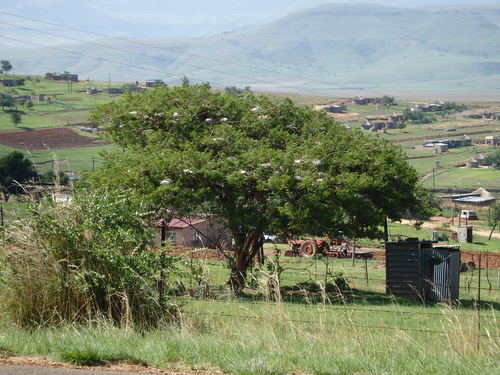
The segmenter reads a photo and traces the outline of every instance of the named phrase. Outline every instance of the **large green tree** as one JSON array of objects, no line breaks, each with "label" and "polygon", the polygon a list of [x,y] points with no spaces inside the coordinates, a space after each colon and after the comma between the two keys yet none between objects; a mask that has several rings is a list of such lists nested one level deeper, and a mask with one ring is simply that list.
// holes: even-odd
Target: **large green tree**
[{"label": "large green tree", "polygon": [[13,96],[7,94],[1,93],[0,94],[0,104],[2,108],[4,111],[6,106],[9,107],[13,106],[15,104],[15,100]]},{"label": "large green tree", "polygon": [[33,178],[37,175],[33,164],[22,152],[14,151],[0,159],[0,188],[6,192],[10,192],[12,193],[16,191],[17,183],[24,183]]},{"label": "large green tree", "polygon": [[13,68],[9,61],[5,60],[0,60],[0,63],[1,71],[6,74]]},{"label": "large green tree", "polygon": [[17,128],[18,124],[22,122],[22,116],[20,112],[16,111],[14,112],[12,112],[10,116],[12,122]]},{"label": "large green tree", "polygon": [[92,115],[93,122],[108,126],[108,136],[126,151],[107,155],[103,168],[91,178],[95,182],[112,184],[123,187],[141,199],[149,202],[159,210],[171,210],[178,215],[211,214],[224,220],[234,240],[234,257],[231,263],[231,285],[239,287],[244,284],[247,269],[258,252],[265,230],[273,230],[285,236],[323,233],[335,236],[340,230],[350,236],[382,237],[381,226],[387,218],[399,221],[408,211],[425,212],[418,173],[406,163],[404,155],[399,148],[381,139],[366,137],[358,130],[347,130],[323,112],[300,106],[288,99],[279,100],[250,93],[240,97],[212,90],[208,84],[185,87],[161,87],[142,94],[128,94],[122,100],[98,106]]}]

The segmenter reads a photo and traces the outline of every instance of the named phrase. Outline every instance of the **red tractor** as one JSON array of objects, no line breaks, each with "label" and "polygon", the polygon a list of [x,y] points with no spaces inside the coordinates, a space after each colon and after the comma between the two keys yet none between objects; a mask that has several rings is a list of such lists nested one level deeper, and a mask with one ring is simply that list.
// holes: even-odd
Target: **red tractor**
[{"label": "red tractor", "polygon": [[[340,246],[343,241],[334,239],[331,241],[331,245],[326,241],[322,239],[304,239],[300,240],[288,240],[289,250],[285,252],[285,256],[298,257],[311,257],[317,254],[322,254],[325,256],[343,258],[345,254],[341,251]],[[361,248],[356,244],[356,257],[361,258],[373,258],[373,252],[367,252],[357,251]],[[348,242],[349,250],[347,257],[351,258],[353,253],[352,251],[353,245]]]},{"label": "red tractor", "polygon": [[289,247],[289,251],[285,252],[285,256],[294,256],[311,257],[319,252],[324,254],[330,252],[330,246],[325,240],[319,239],[306,239],[302,240],[288,240]]}]

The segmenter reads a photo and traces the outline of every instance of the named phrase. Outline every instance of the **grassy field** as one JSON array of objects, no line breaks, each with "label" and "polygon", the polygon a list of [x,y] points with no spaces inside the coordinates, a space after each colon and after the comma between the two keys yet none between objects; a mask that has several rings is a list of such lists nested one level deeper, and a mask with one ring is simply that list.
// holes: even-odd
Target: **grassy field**
[{"label": "grassy field", "polygon": [[[492,289],[483,288],[478,304],[479,271],[472,271],[461,280],[460,305],[399,299],[385,294],[385,272],[379,261],[358,261],[354,268],[350,260],[293,260],[282,264],[284,269],[278,283],[283,293],[276,293],[277,280],[266,269],[253,271],[254,287],[239,294],[232,293],[225,284],[229,272],[223,263],[213,260],[197,261],[196,266],[203,268],[207,283],[202,285],[187,277],[181,280],[190,291],[189,295],[171,298],[170,302],[182,306],[177,323],[149,331],[135,331],[132,327],[116,328],[103,321],[63,327],[20,330],[1,320],[0,343],[3,353],[47,356],[54,360],[79,365],[108,365],[123,362],[156,368],[206,374],[216,371],[232,374],[416,374],[443,373],[472,374],[479,372],[496,373],[500,370],[498,310],[500,306],[500,290],[496,284]],[[348,288],[336,289],[326,271],[328,267],[330,274],[341,275],[349,284]],[[482,271],[481,281],[496,280],[497,273],[494,269],[488,276]]]}]

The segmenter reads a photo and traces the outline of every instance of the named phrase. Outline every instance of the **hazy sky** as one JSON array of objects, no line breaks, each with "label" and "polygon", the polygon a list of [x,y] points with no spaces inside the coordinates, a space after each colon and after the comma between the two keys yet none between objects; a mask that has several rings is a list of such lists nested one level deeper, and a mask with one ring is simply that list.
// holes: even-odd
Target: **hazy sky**
[{"label": "hazy sky", "polygon": [[[433,5],[468,4],[500,4],[500,0],[367,0],[363,1],[343,0],[184,0],[20,0],[14,1],[0,0],[0,25],[0,36],[20,35],[24,31],[18,27],[23,26],[38,30],[54,29],[51,25],[34,22],[42,21],[59,25],[92,31],[116,37],[137,38],[170,38],[206,36],[249,28],[284,17],[291,12],[328,3],[349,3],[362,2],[401,7],[409,7]],[[36,40],[43,40],[52,44],[58,44],[57,40],[52,41],[44,35],[32,36]],[[8,15],[25,16],[25,20]],[[5,39],[2,43],[15,44]],[[67,36],[72,34],[66,29]]]}]

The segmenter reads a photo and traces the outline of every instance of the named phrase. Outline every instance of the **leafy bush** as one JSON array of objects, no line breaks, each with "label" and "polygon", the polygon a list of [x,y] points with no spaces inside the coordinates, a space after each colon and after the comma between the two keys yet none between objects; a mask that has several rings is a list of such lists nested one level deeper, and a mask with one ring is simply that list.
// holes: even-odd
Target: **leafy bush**
[{"label": "leafy bush", "polygon": [[6,192],[14,193],[17,189],[18,183],[22,183],[27,181],[36,176],[36,172],[32,162],[21,152],[17,151],[13,151],[0,159],[0,189],[2,189]]},{"label": "leafy bush", "polygon": [[178,258],[163,255],[154,245],[153,236],[145,224],[146,213],[134,206],[125,194],[103,189],[88,192],[83,188],[76,188],[71,203],[60,204],[47,196],[38,203],[31,201],[28,218],[10,229],[11,245],[0,253],[1,261],[4,265],[0,271],[0,295],[4,301],[2,308],[18,323],[29,326],[71,322],[93,321],[105,318],[116,324],[151,326],[160,322],[168,315],[166,307],[159,300],[156,283],[161,271],[168,276],[174,274],[177,268]]},{"label": "leafy bush", "polygon": [[433,123],[435,119],[432,115],[428,114],[424,114],[423,112],[419,111],[412,111],[409,109],[405,109],[403,112],[403,121],[406,122],[411,122],[415,124],[428,124]]},{"label": "leafy bush", "polygon": [[465,104],[461,103],[451,102],[445,102],[442,109],[445,111],[458,111],[458,112],[467,110],[468,108]]}]

